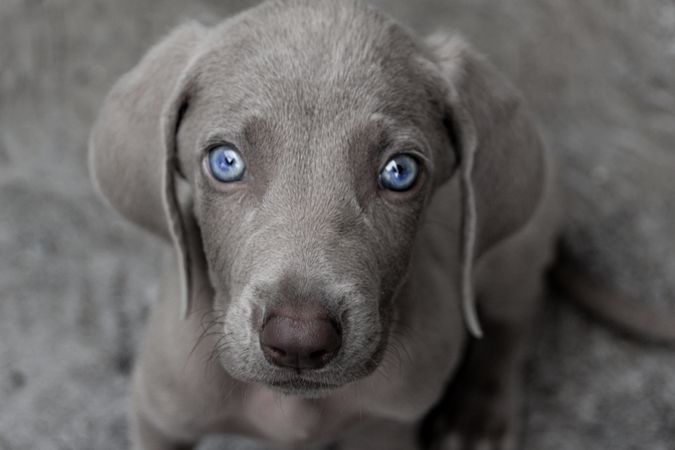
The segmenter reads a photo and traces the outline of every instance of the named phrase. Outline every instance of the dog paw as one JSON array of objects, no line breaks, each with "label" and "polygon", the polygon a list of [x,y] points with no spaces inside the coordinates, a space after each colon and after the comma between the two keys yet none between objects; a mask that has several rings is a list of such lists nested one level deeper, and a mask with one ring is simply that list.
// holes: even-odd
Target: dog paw
[{"label": "dog paw", "polygon": [[477,390],[475,386],[459,386],[455,389],[451,389],[426,420],[422,430],[423,439],[426,443],[425,447],[432,450],[516,450],[518,439],[518,398],[519,390],[514,386],[497,385]]},{"label": "dog paw", "polygon": [[452,432],[443,439],[438,447],[439,450],[516,450],[516,446],[515,439],[510,436],[504,436],[500,438],[473,438]]}]

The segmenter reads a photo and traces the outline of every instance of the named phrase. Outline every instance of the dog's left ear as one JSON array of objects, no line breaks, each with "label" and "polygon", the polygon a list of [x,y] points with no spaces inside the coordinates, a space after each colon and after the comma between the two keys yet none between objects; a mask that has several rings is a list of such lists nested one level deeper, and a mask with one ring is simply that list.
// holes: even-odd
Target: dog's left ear
[{"label": "dog's left ear", "polygon": [[427,42],[436,82],[440,81],[446,124],[457,153],[462,199],[461,299],[465,323],[473,336],[480,337],[482,333],[476,310],[473,285],[473,264],[484,251],[512,234],[526,224],[535,211],[544,185],[545,165],[541,141],[524,111],[518,94],[502,75],[481,57],[473,52],[463,40],[457,36],[438,34],[430,37]]},{"label": "dog's left ear", "polygon": [[184,211],[185,207],[179,200],[177,177],[176,133],[183,113],[190,99],[190,70],[208,29],[197,23],[193,22],[178,27],[145,55],[138,65],[120,79],[107,97],[92,131],[89,142],[90,170],[100,192],[119,213],[129,220],[171,243],[174,247],[177,255],[182,315],[187,316],[195,289],[206,287],[200,274],[201,243],[197,242],[198,232],[193,223],[194,217]]}]

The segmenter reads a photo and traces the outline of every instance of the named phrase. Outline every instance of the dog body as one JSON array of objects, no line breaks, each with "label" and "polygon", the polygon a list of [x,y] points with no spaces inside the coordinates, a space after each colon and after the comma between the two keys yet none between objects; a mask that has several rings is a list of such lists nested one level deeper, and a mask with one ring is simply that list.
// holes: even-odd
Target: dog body
[{"label": "dog body", "polygon": [[[127,218],[174,244],[175,253],[166,259],[161,296],[152,313],[143,350],[135,371],[134,445],[147,450],[187,447],[209,432],[236,432],[290,447],[337,443],[340,448],[415,448],[417,426],[441,399],[428,420],[430,433],[445,437],[446,448],[504,448],[515,439],[519,363],[557,231],[558,203],[553,167],[511,86],[458,38],[434,37],[420,43],[399,25],[359,3],[296,0],[266,3],[211,28],[192,23],[175,30],[118,83],[106,101],[91,138],[92,169],[102,194]],[[411,173],[413,181],[405,186],[390,183]],[[470,344],[462,316],[471,332],[484,337]],[[240,169],[236,178],[223,178],[235,168]]]}]

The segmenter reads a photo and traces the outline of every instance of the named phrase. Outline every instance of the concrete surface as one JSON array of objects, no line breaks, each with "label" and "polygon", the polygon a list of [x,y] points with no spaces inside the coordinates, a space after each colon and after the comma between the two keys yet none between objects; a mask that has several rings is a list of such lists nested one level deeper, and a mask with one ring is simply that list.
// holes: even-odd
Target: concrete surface
[{"label": "concrete surface", "polygon": [[[131,67],[152,42],[188,16],[209,22],[247,5],[247,1],[0,0],[0,450],[121,449],[126,447],[127,378],[144,316],[156,292],[157,266],[161,245],[120,220],[94,197],[86,170],[86,136],[103,96],[120,74]],[[520,86],[539,121],[545,138],[563,160],[563,178],[571,197],[566,242],[580,260],[598,274],[652,307],[675,311],[675,21],[675,3],[671,0],[636,2],[629,0],[472,0],[432,1],[378,0],[374,2],[421,33],[445,26],[461,30]],[[524,413],[526,450],[634,449],[675,449],[675,351],[626,338],[580,313],[566,301],[551,299],[546,306],[528,369],[528,399]],[[239,444],[217,439],[204,444],[201,449],[242,448]]]}]

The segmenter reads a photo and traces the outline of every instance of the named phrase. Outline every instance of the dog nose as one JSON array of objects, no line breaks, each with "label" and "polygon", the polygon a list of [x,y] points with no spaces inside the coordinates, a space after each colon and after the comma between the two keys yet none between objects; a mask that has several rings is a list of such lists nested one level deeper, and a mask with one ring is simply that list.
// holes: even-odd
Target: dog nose
[{"label": "dog nose", "polygon": [[338,324],[325,315],[306,315],[286,313],[270,313],[260,334],[260,344],[266,359],[270,363],[280,367],[296,369],[318,369],[324,366],[335,357],[341,345],[341,334]]}]

